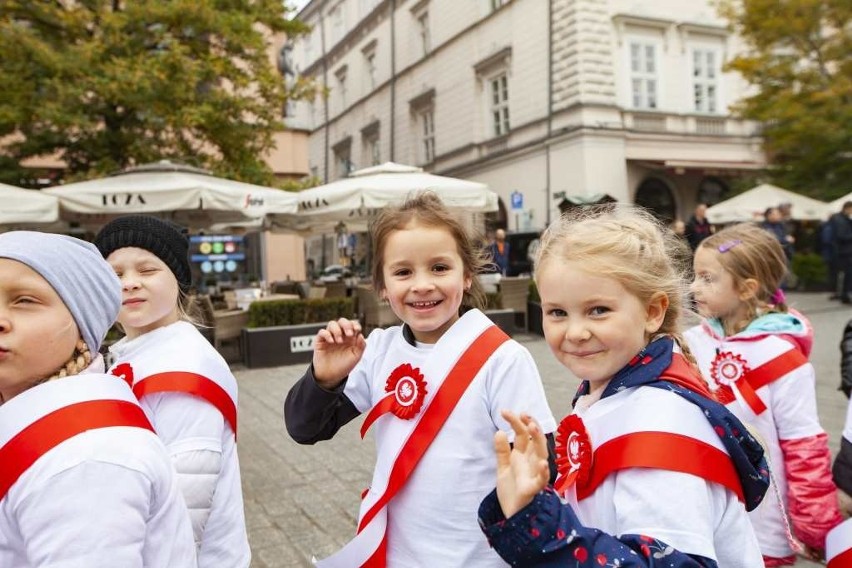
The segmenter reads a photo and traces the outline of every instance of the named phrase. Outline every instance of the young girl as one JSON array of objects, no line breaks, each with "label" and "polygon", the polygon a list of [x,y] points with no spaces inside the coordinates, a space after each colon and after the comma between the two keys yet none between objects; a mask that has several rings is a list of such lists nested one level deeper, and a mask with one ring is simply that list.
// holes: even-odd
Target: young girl
[{"label": "young girl", "polygon": [[337,430],[363,412],[369,411],[360,432],[373,428],[378,454],[372,484],[362,503],[357,538],[319,566],[355,567],[365,565],[460,567],[488,567],[504,565],[478,531],[475,508],[493,483],[495,471],[491,438],[496,430],[511,430],[499,414],[500,408],[527,409],[541,421],[543,432],[550,432],[556,427],[530,352],[509,338],[476,308],[484,295],[476,276],[486,262],[472,238],[433,193],[424,193],[409,199],[402,207],[383,210],[372,227],[374,287],[403,322],[402,326],[374,330],[365,341],[358,322],[345,319],[330,322],[316,337],[312,367],[287,395],[284,416],[289,433],[297,442],[309,444],[332,437]]},{"label": "young girl", "polygon": [[187,237],[175,225],[150,216],[127,216],[108,223],[96,237],[95,244],[121,281],[122,306],[117,319],[126,335],[109,349],[116,359],[109,372],[125,379],[132,387],[156,431],[169,450],[190,515],[200,567],[248,567],[250,562],[250,551],[246,532],[236,443],[237,407],[237,383],[226,362],[188,320],[184,307],[190,280]]},{"label": "young girl", "polygon": [[808,361],[813,335],[809,322],[799,314],[788,310],[780,286],[786,271],[786,257],[781,246],[773,235],[752,224],[741,224],[726,229],[703,241],[696,251],[694,260],[695,278],[692,287],[698,310],[707,320],[684,335],[713,394],[742,420],[755,428],[767,446],[774,484],[767,499],[751,516],[767,566],[793,565],[800,540],[805,557],[822,557],[826,533],[841,521],[831,471],[831,455],[817,415],[814,368]]},{"label": "young girl", "polygon": [[191,529],[167,453],[127,385],[105,373],[98,349],[120,307],[120,283],[92,244],[65,236],[22,231],[0,234],[0,567],[49,566],[188,568],[196,565]]},{"label": "young girl", "polygon": [[546,488],[545,448],[540,426],[528,416],[505,412],[515,431],[516,446],[511,450],[502,432],[495,436],[498,465],[497,489],[481,503],[480,520],[484,532],[502,557],[516,566],[637,566],[753,568],[761,563],[760,551],[745,510],[759,503],[768,484],[761,446],[731,413],[711,399],[700,377],[679,347],[678,321],[683,312],[685,284],[673,262],[681,245],[646,213],[630,208],[595,208],[555,222],[545,234],[536,268],[536,280],[542,303],[545,338],[557,359],[582,381],[572,412],[557,428],[557,461],[560,475],[553,488]]}]

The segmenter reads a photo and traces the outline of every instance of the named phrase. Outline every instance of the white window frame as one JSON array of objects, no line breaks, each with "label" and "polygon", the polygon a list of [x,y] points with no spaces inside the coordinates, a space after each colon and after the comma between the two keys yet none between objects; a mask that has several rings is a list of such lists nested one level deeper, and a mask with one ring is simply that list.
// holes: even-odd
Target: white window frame
[{"label": "white window frame", "polygon": [[722,113],[720,95],[721,54],[719,49],[708,46],[695,46],[690,51],[690,66],[692,73],[692,108],[695,113],[718,115]]},{"label": "white window frame", "polygon": [[374,40],[367,47],[362,50],[364,66],[365,92],[373,92],[377,85],[377,65],[376,61],[377,55],[377,44]]},{"label": "white window frame", "polygon": [[488,104],[488,114],[491,136],[498,137],[503,136],[509,133],[511,129],[510,114],[509,110],[510,98],[509,85],[508,81],[509,75],[507,69],[485,78],[485,87]]},{"label": "white window frame", "polygon": [[348,67],[344,65],[344,66],[335,71],[335,76],[337,80],[340,105],[340,111],[342,112],[346,110],[347,106],[347,85]]},{"label": "white window frame", "polygon": [[638,110],[660,110],[660,84],[661,86],[660,65],[662,50],[659,43],[650,39],[638,37],[632,37],[626,42],[627,58],[629,107]]},{"label": "white window frame", "polygon": [[502,7],[508,4],[511,0],[490,0],[491,11],[496,11],[498,10]]},{"label": "white window frame", "polygon": [[416,34],[419,41],[419,46],[420,50],[419,57],[425,57],[431,52],[431,34],[429,22],[429,16],[428,5],[417,12],[413,12]]},{"label": "white window frame", "polygon": [[435,110],[433,104],[419,111],[417,115],[417,124],[419,136],[419,161],[424,164],[433,162],[435,158]]},{"label": "white window frame", "polygon": [[344,2],[342,1],[330,9],[328,13],[328,17],[331,28],[329,36],[331,37],[330,47],[335,45],[338,41],[342,39],[344,35],[344,24],[345,20],[344,15]]},{"label": "white window frame", "polygon": [[337,150],[334,153],[337,177],[341,179],[347,177],[350,172],[350,169],[352,165],[351,158],[351,146],[347,146],[343,149]]}]

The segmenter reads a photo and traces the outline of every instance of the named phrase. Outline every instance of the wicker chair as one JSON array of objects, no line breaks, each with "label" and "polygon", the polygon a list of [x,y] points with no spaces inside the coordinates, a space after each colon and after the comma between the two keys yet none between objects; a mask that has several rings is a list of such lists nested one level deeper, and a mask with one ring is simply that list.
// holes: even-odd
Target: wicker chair
[{"label": "wicker chair", "polygon": [[499,283],[499,290],[501,298],[502,307],[508,309],[514,310],[516,315],[516,327],[519,316],[522,322],[521,327],[526,332],[527,324],[527,304],[529,296],[529,289],[530,277],[502,277]]},{"label": "wicker chair", "polygon": [[399,324],[401,321],[392,310],[388,302],[379,300],[377,295],[370,285],[358,285],[356,290],[358,317],[366,333],[378,327],[386,327]]}]

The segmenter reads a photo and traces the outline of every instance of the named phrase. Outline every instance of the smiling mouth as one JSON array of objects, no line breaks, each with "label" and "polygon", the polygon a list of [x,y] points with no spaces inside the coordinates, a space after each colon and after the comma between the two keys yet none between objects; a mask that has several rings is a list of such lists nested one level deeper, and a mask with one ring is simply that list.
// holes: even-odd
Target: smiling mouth
[{"label": "smiling mouth", "polygon": [[419,309],[427,309],[436,306],[442,302],[439,299],[434,301],[430,301],[410,302],[409,305],[414,308]]},{"label": "smiling mouth", "polygon": [[145,300],[133,298],[135,299],[130,299],[126,300],[121,304],[123,305],[132,305],[141,303]]}]

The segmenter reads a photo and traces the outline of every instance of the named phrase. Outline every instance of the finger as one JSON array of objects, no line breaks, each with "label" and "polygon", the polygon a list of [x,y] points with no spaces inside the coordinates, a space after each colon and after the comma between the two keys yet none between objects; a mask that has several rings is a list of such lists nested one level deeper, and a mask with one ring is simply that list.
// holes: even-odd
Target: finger
[{"label": "finger", "polygon": [[351,337],[355,336],[358,331],[355,326],[356,326],[357,322],[346,318],[341,318],[337,320],[337,323],[341,329],[341,332],[347,337]]},{"label": "finger", "polygon": [[497,468],[498,472],[506,468],[510,467],[510,460],[511,450],[506,433],[502,431],[497,431],[494,436],[494,447],[497,460]]},{"label": "finger", "polygon": [[528,427],[530,434],[530,438],[537,456],[548,456],[547,440],[543,433],[539,424],[532,418]]},{"label": "finger", "polygon": [[501,415],[509,424],[513,428],[515,435],[514,445],[516,449],[522,453],[526,451],[529,439],[529,432],[527,427],[521,420],[519,416],[508,410],[501,411]]}]

